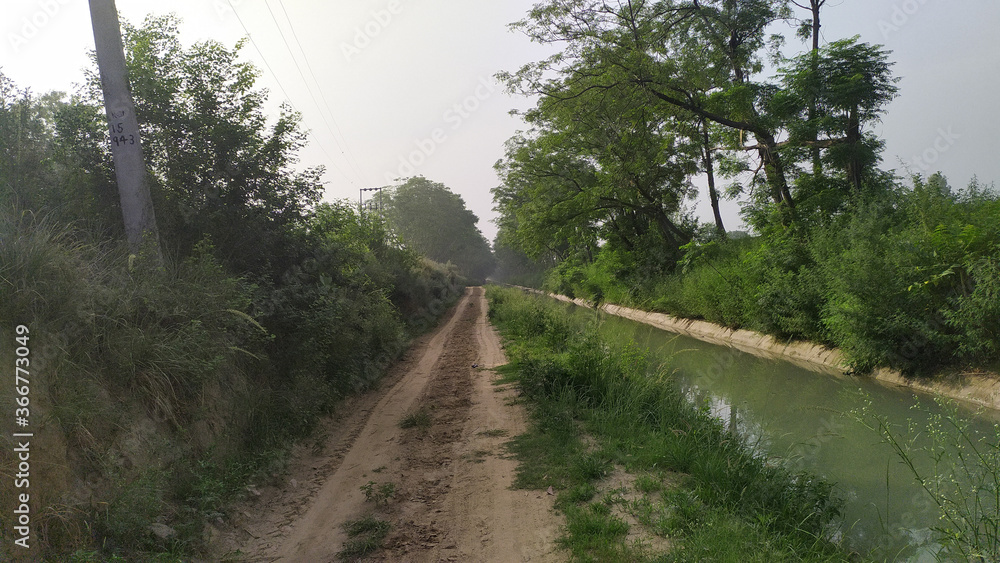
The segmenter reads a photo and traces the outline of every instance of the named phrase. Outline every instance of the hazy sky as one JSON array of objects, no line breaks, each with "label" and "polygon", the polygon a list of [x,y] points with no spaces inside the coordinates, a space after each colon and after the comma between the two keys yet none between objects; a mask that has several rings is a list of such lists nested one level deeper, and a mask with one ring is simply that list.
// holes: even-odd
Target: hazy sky
[{"label": "hazy sky", "polygon": [[[304,165],[326,165],[326,199],[348,198],[357,202],[359,188],[386,185],[391,178],[420,174],[444,184],[463,197],[480,219],[480,228],[491,240],[495,232],[490,191],[499,182],[491,166],[503,155],[503,144],[521,125],[508,111],[532,103],[505,93],[492,76],[546,55],[548,50],[507,29],[508,24],[523,17],[535,0],[368,0],[323,2],[300,0],[116,0],[122,17],[138,24],[148,13],[175,13],[182,18],[181,39],[186,44],[212,38],[230,46],[246,34],[242,22],[261,51],[248,44],[243,54],[264,71],[259,83],[270,90],[272,109],[287,97],[303,115],[311,143],[301,154]],[[824,40],[860,35],[863,41],[883,44],[892,50],[901,93],[875,132],[887,140],[884,168],[902,169],[903,162],[916,172],[944,171],[953,186],[965,186],[974,174],[988,184],[1000,179],[1000,160],[997,156],[1000,113],[994,105],[1000,80],[1000,52],[993,39],[1000,20],[1000,2],[980,0],[829,0],[823,15]],[[19,85],[39,93],[51,90],[73,91],[94,41],[85,0],[7,0],[1,25],[0,70]],[[724,216],[730,229],[739,227],[736,202],[728,202]],[[696,203],[698,215],[708,220],[712,214],[705,197]],[[804,48],[789,29],[788,53]]]}]

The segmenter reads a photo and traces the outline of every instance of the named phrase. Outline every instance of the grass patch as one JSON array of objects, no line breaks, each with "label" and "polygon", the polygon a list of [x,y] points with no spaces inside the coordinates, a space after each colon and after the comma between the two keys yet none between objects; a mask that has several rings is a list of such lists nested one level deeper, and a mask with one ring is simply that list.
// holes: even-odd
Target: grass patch
[{"label": "grass patch", "polygon": [[499,387],[515,383],[518,381],[518,376],[519,372],[517,366],[508,363],[494,368],[494,370],[500,377],[496,379],[492,382],[493,385]]},{"label": "grass patch", "polygon": [[[491,301],[490,317],[504,337],[510,369],[532,417],[529,431],[512,439],[506,447],[520,462],[514,485],[519,488],[546,489],[551,486],[557,494],[556,506],[566,517],[566,531],[560,543],[580,561],[770,561],[775,560],[826,561],[847,560],[847,553],[826,538],[839,513],[839,501],[831,496],[832,485],[809,475],[771,466],[717,420],[690,404],[665,377],[650,372],[642,354],[634,349],[613,349],[584,327],[571,326],[558,307],[519,292],[490,287],[487,294]],[[636,477],[624,479],[607,479],[616,466]],[[664,483],[666,474],[679,476]]]},{"label": "grass patch", "polygon": [[476,450],[474,451],[463,455],[462,459],[469,461],[473,463],[483,463],[486,457],[492,453],[490,450]]},{"label": "grass patch", "polygon": [[391,527],[390,523],[379,519],[373,516],[369,516],[361,519],[348,521],[343,526],[350,539],[344,543],[344,547],[338,554],[338,558],[343,561],[355,560],[371,553],[381,547],[382,542],[387,535]]},{"label": "grass patch", "polygon": [[374,481],[370,481],[359,488],[364,493],[366,501],[373,502],[378,506],[380,504],[386,504],[395,497],[396,487],[394,483],[388,482],[379,484]]},{"label": "grass patch", "polygon": [[638,491],[644,493],[654,493],[662,490],[663,486],[661,480],[650,475],[641,475],[636,478],[635,486]]},{"label": "grass patch", "polygon": [[432,418],[429,412],[424,408],[422,408],[417,411],[406,416],[400,420],[399,425],[400,428],[405,429],[416,428],[422,430],[428,430],[432,424]]}]

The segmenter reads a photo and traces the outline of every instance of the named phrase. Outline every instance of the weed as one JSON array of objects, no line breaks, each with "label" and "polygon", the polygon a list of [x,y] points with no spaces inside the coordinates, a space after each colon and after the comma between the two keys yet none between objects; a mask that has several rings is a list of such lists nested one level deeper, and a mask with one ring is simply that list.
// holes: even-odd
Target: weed
[{"label": "weed", "polygon": [[588,482],[577,485],[566,492],[562,497],[566,502],[574,504],[588,502],[596,496],[597,490],[593,483]]},{"label": "weed", "polygon": [[581,481],[590,481],[600,479],[608,475],[611,465],[607,459],[593,454],[588,454],[577,458],[574,463],[573,470]]},{"label": "weed", "polygon": [[941,399],[935,399],[945,413],[929,415],[925,426],[919,425],[911,419],[906,428],[894,427],[886,417],[873,413],[870,397],[862,397],[863,404],[853,414],[860,423],[880,436],[922,487],[930,503],[938,511],[941,524],[932,528],[943,548],[941,556],[970,561],[994,561],[1000,559],[1000,446],[997,442],[1000,424],[996,424],[985,434],[973,428],[970,420],[960,415],[955,403]]},{"label": "weed", "polygon": [[366,501],[374,502],[377,506],[380,504],[388,504],[389,500],[395,497],[396,487],[394,483],[388,482],[379,484],[373,481],[369,482],[359,488],[364,493]]},{"label": "weed", "polygon": [[644,493],[651,493],[660,491],[663,487],[662,481],[650,475],[639,475],[635,481],[635,487],[637,491]]},{"label": "weed", "polygon": [[321,455],[324,451],[329,437],[327,432],[317,432],[312,441],[311,453],[316,456]]},{"label": "weed", "polygon": [[350,539],[344,543],[344,547],[338,554],[338,558],[345,561],[359,558],[369,554],[378,549],[391,528],[391,524],[373,516],[369,516],[361,519],[348,521],[343,526]]},{"label": "weed", "polygon": [[473,463],[482,463],[485,461],[485,457],[493,453],[489,450],[477,450],[463,455],[462,458],[469,461]]},{"label": "weed", "polygon": [[399,422],[399,427],[403,429],[416,428],[426,431],[432,424],[432,418],[430,414],[425,408],[422,408],[417,411],[406,416]]}]

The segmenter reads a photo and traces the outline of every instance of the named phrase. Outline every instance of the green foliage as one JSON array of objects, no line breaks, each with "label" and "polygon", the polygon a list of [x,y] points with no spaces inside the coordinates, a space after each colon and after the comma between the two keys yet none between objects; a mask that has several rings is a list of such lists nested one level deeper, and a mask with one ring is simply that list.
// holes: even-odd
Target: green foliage
[{"label": "green foliage", "polygon": [[391,523],[379,519],[374,516],[369,516],[361,519],[349,521],[344,524],[344,528],[350,538],[344,545],[343,549],[338,554],[338,559],[345,561],[356,560],[378,549],[391,528]]},{"label": "green foliage", "polygon": [[95,530],[103,547],[113,552],[130,551],[137,549],[152,549],[157,547],[149,531],[149,527],[162,513],[166,505],[165,476],[161,472],[149,471],[127,480],[122,479],[116,483],[114,496],[97,513]]},{"label": "green foliage", "polygon": [[425,409],[421,408],[400,420],[399,427],[403,429],[416,428],[422,430],[427,430],[432,424],[433,420],[429,412]]},{"label": "green foliage", "polygon": [[366,501],[372,502],[377,506],[380,504],[388,504],[389,500],[395,497],[396,491],[396,484],[389,482],[379,484],[373,481],[370,481],[359,488],[364,493]]},{"label": "green foliage", "polygon": [[507,241],[507,237],[502,226],[494,242],[494,254],[498,265],[490,278],[500,283],[539,288],[543,284],[545,272],[547,268],[546,261],[542,260],[534,260],[530,258],[521,250]]},{"label": "green foliage", "polygon": [[[163,265],[126,252],[96,70],[78,96],[30,95],[0,76],[0,317],[29,325],[46,345],[31,359],[47,376],[36,389],[39,416],[52,417],[55,445],[38,454],[46,491],[38,495],[41,550],[46,556],[62,560],[70,553],[86,554],[97,540],[103,550],[97,558],[156,559],[155,551],[171,550],[176,561],[199,549],[205,519],[214,518],[254,480],[278,470],[289,445],[309,432],[344,397],[375,384],[410,336],[430,328],[465,287],[456,269],[434,264],[400,247],[377,217],[360,216],[347,203],[318,204],[320,170],[296,171],[296,154],[305,139],[295,115],[287,111],[273,124],[265,117],[266,92],[255,85],[257,70],[238,60],[241,43],[231,49],[210,41],[185,48],[180,44],[175,17],[149,18],[142,27],[125,26],[126,55],[143,133],[157,215],[166,255]],[[170,543],[153,542],[147,528],[155,520],[178,531]]]},{"label": "green foliage", "polygon": [[[651,555],[635,551],[622,540],[629,527],[611,511],[608,502],[593,502],[595,487],[615,463],[630,472],[668,471],[686,473],[684,489],[662,491],[647,480],[635,488],[648,498],[666,498],[672,507],[656,519],[646,519],[656,531],[669,522],[676,558],[698,560],[702,553],[735,553],[728,545],[740,545],[743,552],[761,561],[793,554],[804,560],[833,560],[843,557],[823,536],[839,514],[839,503],[832,495],[832,485],[805,473],[795,473],[767,463],[716,419],[689,403],[665,376],[649,372],[641,353],[633,349],[614,350],[579,326],[562,348],[552,348],[550,327],[559,332],[558,323],[532,324],[534,318],[560,314],[557,306],[517,292],[489,287],[490,317],[500,330],[517,373],[517,385],[529,400],[534,423],[531,431],[513,440],[508,448],[522,460],[515,486],[560,490],[556,505],[566,513],[568,531],[564,542],[580,559],[613,560],[644,560]],[[589,447],[583,445],[582,433],[588,434]]]},{"label": "green foliage", "polygon": [[955,308],[944,312],[949,325],[962,335],[958,342],[958,351],[960,355],[984,362],[995,362],[1000,355],[1000,257],[996,256],[975,261],[969,265],[970,280],[974,288],[971,293],[958,298],[955,303]]},{"label": "green foliage", "polygon": [[433,182],[419,176],[405,180],[385,196],[386,215],[392,229],[402,242],[417,252],[437,262],[450,262],[456,265],[461,273],[472,280],[483,280],[492,273],[495,267],[495,261],[489,244],[477,227],[478,218],[466,208],[464,200],[442,184]]},{"label": "green foliage", "polygon": [[[123,38],[137,116],[142,126],[144,149],[155,184],[152,189],[161,232],[168,245],[183,254],[208,235],[237,272],[260,271],[284,254],[283,232],[306,216],[320,198],[322,169],[295,170],[298,149],[305,145],[306,133],[300,128],[298,115],[285,105],[275,123],[267,123],[265,104],[268,93],[255,85],[259,72],[249,63],[239,61],[243,40],[230,49],[215,41],[200,42],[184,49],[179,38],[179,20],[174,16],[148,17],[140,28],[124,24]],[[99,75],[89,73],[86,94],[94,105],[101,99]]]},{"label": "green foliage", "polygon": [[748,328],[784,338],[806,339],[842,348],[854,370],[863,372],[885,365],[909,374],[928,373],[949,366],[996,364],[1000,350],[997,270],[1000,257],[1000,195],[974,182],[964,191],[954,193],[940,175],[926,178],[914,177],[912,187],[875,190],[852,199],[843,213],[797,231],[775,229],[762,236],[721,241],[697,241],[685,246],[678,271],[670,275],[636,275],[628,266],[630,254],[614,248],[602,248],[592,262],[565,260],[550,271],[546,288],[554,292],[666,312],[683,317],[699,318],[734,328]]}]

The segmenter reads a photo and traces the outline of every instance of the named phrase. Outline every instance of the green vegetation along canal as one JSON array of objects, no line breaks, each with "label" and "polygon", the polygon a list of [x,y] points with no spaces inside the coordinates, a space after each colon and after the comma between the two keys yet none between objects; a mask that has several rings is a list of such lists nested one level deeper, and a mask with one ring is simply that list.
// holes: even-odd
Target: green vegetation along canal
[{"label": "green vegetation along canal", "polygon": [[[647,349],[652,365],[670,371],[688,397],[704,405],[768,457],[817,474],[836,484],[839,495],[846,500],[842,534],[848,546],[879,560],[908,561],[933,561],[938,548],[931,527],[941,524],[936,506],[888,444],[883,442],[877,432],[863,426],[851,413],[870,399],[871,411],[893,423],[904,439],[934,450],[926,422],[948,412],[928,395],[901,388],[891,388],[868,379],[817,372],[785,361],[762,358],[730,348],[711,344],[601,312],[566,304],[573,317],[599,321],[601,334],[611,342],[634,343],[641,349]],[[971,423],[970,430],[997,439],[990,419],[998,416],[993,412],[976,417]],[[961,478],[946,458],[940,465],[944,479]],[[921,454],[916,465],[923,472],[932,472],[933,466],[926,454]],[[973,410],[958,406],[959,414],[972,417]]]}]

